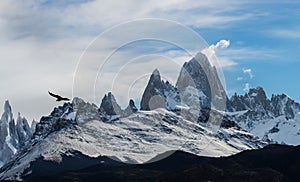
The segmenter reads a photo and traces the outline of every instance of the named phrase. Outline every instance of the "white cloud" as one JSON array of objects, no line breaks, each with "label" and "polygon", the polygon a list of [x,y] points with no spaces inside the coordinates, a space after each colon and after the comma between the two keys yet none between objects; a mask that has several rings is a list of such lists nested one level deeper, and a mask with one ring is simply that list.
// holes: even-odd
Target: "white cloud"
[{"label": "white cloud", "polygon": [[272,35],[281,37],[286,38],[299,39],[300,37],[300,28],[296,29],[282,29],[272,30],[271,33]]},{"label": "white cloud", "polygon": [[243,77],[237,77],[236,80],[239,81],[243,80]]},{"label": "white cloud", "polygon": [[[216,28],[218,27],[222,28],[230,23],[258,16],[256,14],[247,13],[241,14],[231,14],[227,11],[238,11],[244,4],[239,1],[233,0],[228,2],[224,0],[206,2],[194,0],[178,0],[164,1],[154,0],[146,1],[130,0],[125,3],[120,3],[116,1],[109,1],[105,2],[97,0],[67,9],[67,16],[65,19],[65,23],[73,25],[78,24],[95,25],[102,24],[110,26],[120,22],[132,19],[148,17],[163,18],[181,22],[182,23],[196,27],[212,27]],[[106,11],[109,9],[113,9],[115,11]]]},{"label": "white cloud", "polygon": [[249,83],[245,83],[243,90],[246,92],[248,92],[250,88],[250,84]]},{"label": "white cloud", "polygon": [[230,45],[230,41],[228,40],[220,40],[215,44],[211,45],[207,48],[201,51],[208,57],[212,64],[218,68],[227,68],[236,65],[237,63],[233,61],[228,57],[222,56],[218,56],[217,53],[219,50],[228,48]]},{"label": "white cloud", "polygon": [[247,69],[243,69],[243,73],[246,74],[248,74],[251,80],[254,76],[252,72],[252,69],[248,68]]},{"label": "white cloud", "polygon": [[218,41],[216,45],[212,45],[216,48],[226,48],[230,46],[230,41],[228,40],[220,40],[219,43]]}]

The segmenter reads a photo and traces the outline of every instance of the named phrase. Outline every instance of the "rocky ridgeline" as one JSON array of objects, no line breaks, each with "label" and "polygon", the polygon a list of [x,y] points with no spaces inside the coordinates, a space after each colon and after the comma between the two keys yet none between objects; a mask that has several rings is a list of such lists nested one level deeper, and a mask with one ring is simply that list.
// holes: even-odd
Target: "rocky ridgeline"
[{"label": "rocky ridgeline", "polygon": [[274,118],[281,116],[285,116],[287,120],[289,119],[293,119],[298,112],[300,112],[300,104],[296,102],[286,95],[284,94],[276,95],[272,95],[271,99],[268,99],[264,90],[262,87],[260,87],[249,89],[249,92],[244,95],[240,95],[234,94],[227,103],[227,110],[231,112],[246,111],[243,115],[235,116],[234,120],[248,122]]}]

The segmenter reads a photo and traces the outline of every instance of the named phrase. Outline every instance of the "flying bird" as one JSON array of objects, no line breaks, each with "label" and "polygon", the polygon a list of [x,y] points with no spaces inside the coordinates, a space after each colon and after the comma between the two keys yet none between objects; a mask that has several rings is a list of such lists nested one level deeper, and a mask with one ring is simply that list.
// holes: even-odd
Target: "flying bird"
[{"label": "flying bird", "polygon": [[65,98],[58,95],[52,93],[48,91],[49,95],[51,95],[51,96],[56,98],[56,101],[69,101],[70,99],[69,98]]}]

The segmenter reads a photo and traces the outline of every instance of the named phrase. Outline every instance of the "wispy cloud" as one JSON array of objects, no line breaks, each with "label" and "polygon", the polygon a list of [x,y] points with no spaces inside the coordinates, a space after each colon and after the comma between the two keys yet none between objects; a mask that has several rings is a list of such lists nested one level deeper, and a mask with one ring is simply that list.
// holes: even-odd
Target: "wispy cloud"
[{"label": "wispy cloud", "polygon": [[254,62],[255,61],[266,61],[270,60],[275,61],[279,58],[283,56],[282,53],[283,53],[282,50],[276,50],[258,47],[237,46],[235,46],[237,45],[233,46],[232,46],[228,49],[223,49],[225,50],[220,49],[218,52],[218,56],[219,55],[230,58],[232,60],[238,63],[241,62],[250,61]]},{"label": "wispy cloud", "polygon": [[[216,62],[215,66],[220,67],[224,69],[229,70],[234,67],[240,64],[239,63],[265,61],[263,62],[270,61],[280,61],[284,56],[283,51],[281,50],[274,50],[265,48],[255,47],[249,47],[238,45],[235,41],[233,46],[231,46],[231,42],[228,40],[221,40],[215,44],[211,45],[206,49],[202,51],[204,53],[210,58]],[[253,78],[253,74],[249,77]]]},{"label": "wispy cloud", "polygon": [[272,30],[271,33],[272,35],[284,38],[286,38],[299,39],[300,37],[300,28],[296,29],[282,29]]},{"label": "wispy cloud", "polygon": [[248,74],[251,80],[254,76],[252,72],[252,69],[248,68],[247,69],[243,69],[243,73],[246,74]]},{"label": "wispy cloud", "polygon": [[237,77],[236,80],[239,81],[243,80],[243,77]]},{"label": "wispy cloud", "polygon": [[260,15],[252,13],[230,13],[233,12],[241,12],[245,5],[245,3],[236,0],[228,1],[223,0],[219,1],[213,1],[205,2],[193,0],[186,1],[174,0],[165,2],[156,0],[144,1],[132,0],[122,3],[115,1],[108,1],[104,2],[99,0],[89,1],[67,1],[63,3],[54,3],[51,1],[40,1],[30,0],[26,1],[8,0],[4,0],[0,2],[0,22],[1,32],[4,31],[12,37],[17,37],[32,36],[45,39],[47,38],[73,36],[91,34],[95,35],[107,28],[116,24],[133,19],[150,17],[153,18],[162,18],[180,22],[186,25],[199,28],[204,27],[222,28],[230,26],[231,23],[253,18]]}]

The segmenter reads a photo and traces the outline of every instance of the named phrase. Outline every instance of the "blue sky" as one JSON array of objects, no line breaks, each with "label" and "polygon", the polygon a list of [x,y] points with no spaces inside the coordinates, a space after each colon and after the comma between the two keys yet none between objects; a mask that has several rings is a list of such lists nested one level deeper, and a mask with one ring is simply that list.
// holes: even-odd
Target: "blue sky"
[{"label": "blue sky", "polygon": [[[221,63],[226,82],[226,86],[229,96],[235,92],[242,94],[250,87],[263,86],[269,98],[272,94],[285,93],[299,102],[300,100],[298,78],[299,80],[300,56],[300,1],[260,1],[220,0],[216,1],[178,0],[164,1],[154,0],[144,2],[136,0],[131,0],[121,3],[114,1],[108,2],[97,0],[62,1],[36,0],[21,1],[17,0],[2,0],[0,4],[0,51],[1,55],[0,80],[1,87],[0,98],[0,104],[9,99],[15,112],[20,112],[30,120],[34,119],[39,120],[41,115],[47,115],[53,107],[59,104],[49,98],[47,94],[48,90],[70,97],[72,96],[72,85],[75,71],[80,57],[85,49],[88,56],[86,59],[105,56],[113,44],[114,39],[103,39],[94,41],[95,46],[86,50],[87,46],[100,34],[121,23],[127,22],[138,19],[151,18],[169,20],[188,27],[199,34],[210,45],[215,45],[222,40],[226,40],[227,46],[214,48],[215,53]],[[139,48],[133,49],[134,44],[126,48],[132,48],[130,52],[123,51],[115,55],[116,60],[121,60],[127,57],[136,58],[141,61],[146,58],[138,56],[145,55],[146,50],[163,56],[152,56],[160,66],[168,65],[162,58],[174,60],[181,64],[188,59],[187,55],[172,51],[175,47],[168,47],[162,48],[163,44],[148,43],[135,45]],[[126,105],[124,98],[117,94],[115,95],[122,105]],[[145,86],[135,82],[131,89]],[[128,30],[134,34],[139,31],[138,27]],[[171,31],[164,34],[172,36],[175,31]],[[141,80],[147,80],[148,71]],[[97,51],[97,45],[105,49]],[[168,71],[161,70],[168,77]],[[181,35],[177,34],[177,38],[185,38]],[[150,27],[154,30],[162,27]],[[174,71],[180,68],[175,66]],[[140,98],[136,96],[136,101]],[[122,33],[118,34],[122,37]]]},{"label": "blue sky", "polygon": [[[269,96],[274,93],[285,93],[294,99],[298,101],[300,100],[299,92],[300,88],[299,84],[297,84],[299,76],[300,62],[299,57],[300,53],[299,50],[300,26],[299,19],[300,21],[299,3],[295,2],[289,2],[283,3],[275,2],[274,4],[270,3],[255,3],[251,4],[239,12],[240,14],[255,12],[259,15],[244,21],[240,21],[232,24],[227,28],[216,29],[210,28],[198,28],[197,30],[205,39],[210,44],[216,42],[221,39],[225,39],[230,40],[230,47],[222,53],[237,63],[235,66],[223,70],[225,75],[228,90],[230,95],[234,92],[243,93],[242,85],[249,83],[251,87],[263,86]],[[252,79],[247,74],[243,73],[243,69],[251,69],[254,76]],[[236,55],[230,50],[240,50],[240,54]],[[236,80],[239,76],[241,80]],[[242,52],[245,52],[243,57]]]},{"label": "blue sky", "polygon": [[[285,93],[298,101],[300,100],[299,92],[300,88],[298,83],[300,65],[299,54],[299,46],[300,27],[299,22],[300,18],[299,7],[299,3],[290,3],[260,3],[251,5],[246,8],[243,13],[254,11],[261,15],[249,20],[236,23],[225,29],[197,29],[208,42],[211,43],[223,38],[230,40],[231,44],[229,49],[234,50],[240,50],[249,51],[252,55],[244,56],[235,58],[235,54],[224,53],[238,64],[231,68],[224,70],[227,85],[230,95],[234,91],[241,93],[245,92],[241,88],[241,84],[249,83],[251,87],[263,86],[269,96],[273,93]],[[243,73],[243,69],[252,69],[253,78],[251,79],[248,75]],[[239,77],[243,77],[240,81],[235,79]]]}]

